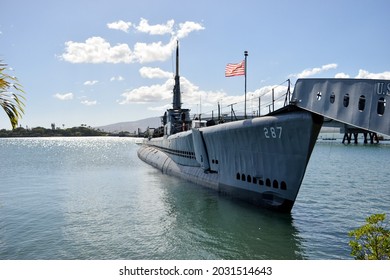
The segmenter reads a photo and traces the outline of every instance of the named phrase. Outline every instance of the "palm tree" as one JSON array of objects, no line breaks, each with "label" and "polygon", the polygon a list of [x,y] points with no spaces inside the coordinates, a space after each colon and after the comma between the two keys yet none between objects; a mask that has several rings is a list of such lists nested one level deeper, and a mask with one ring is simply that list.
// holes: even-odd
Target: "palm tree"
[{"label": "palm tree", "polygon": [[[24,106],[23,100],[25,100],[24,95],[23,97],[24,92],[16,77],[11,76],[4,72],[7,65],[0,62],[0,105],[8,116],[11,123],[13,130],[17,127],[19,120],[24,112]],[[11,92],[12,88],[17,91],[17,93]]]}]

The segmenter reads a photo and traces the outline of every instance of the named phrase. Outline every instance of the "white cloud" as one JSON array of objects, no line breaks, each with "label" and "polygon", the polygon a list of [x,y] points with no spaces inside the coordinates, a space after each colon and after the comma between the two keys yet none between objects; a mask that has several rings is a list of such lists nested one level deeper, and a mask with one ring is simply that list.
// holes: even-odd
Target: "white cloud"
[{"label": "white cloud", "polygon": [[173,80],[169,80],[162,84],[157,84],[149,86],[143,86],[123,93],[124,100],[118,102],[121,104],[140,103],[155,102],[167,100],[172,98]]},{"label": "white cloud", "polygon": [[[157,105],[153,107],[149,107],[150,110],[159,110],[156,108],[161,108],[164,110],[171,107],[171,103],[173,95],[173,91],[174,79],[168,79],[164,84],[157,84],[150,86],[144,86],[122,93],[123,100],[118,102],[121,104],[142,103],[153,103],[170,102],[167,104],[161,105]],[[186,104],[186,108],[192,108],[198,106],[201,102],[203,107],[217,107],[218,102],[223,99],[225,105],[233,103],[244,101],[244,96],[228,96],[224,91],[206,91],[200,90],[198,86],[195,85],[185,78],[181,76],[180,83],[182,94],[182,102]]]},{"label": "white cloud", "polygon": [[132,25],[136,30],[140,32],[145,33],[152,35],[161,35],[170,34],[174,37],[176,37],[180,39],[186,37],[190,33],[194,31],[204,30],[205,28],[199,23],[194,22],[190,21],[187,21],[183,23],[179,23],[176,31],[174,27],[176,22],[172,19],[163,24],[150,25],[148,20],[144,18],[141,18],[139,23],[140,24],[136,25],[130,22],[126,22],[122,20],[106,24],[109,29],[121,30],[127,33]]},{"label": "white cloud", "polygon": [[[176,39],[180,39],[188,36],[191,32],[205,29],[201,24],[194,22],[187,21],[178,25],[177,31],[174,30],[174,20],[169,20],[164,24],[149,25],[147,19],[141,19],[139,25],[135,27],[138,31],[152,35],[159,34],[170,34],[169,42],[165,44],[160,41],[148,43],[140,42],[135,43],[132,50],[129,45],[124,43],[113,46],[103,38],[98,36],[89,38],[84,42],[79,42],[69,41],[65,42],[65,51],[59,57],[65,61],[73,63],[148,63],[158,61],[165,61],[170,58],[176,45]],[[107,26],[112,29],[119,29],[127,32],[132,23],[121,21],[110,23]]]},{"label": "white cloud", "polygon": [[85,43],[79,43],[70,41],[65,43],[66,45],[66,52],[60,57],[64,60],[73,63],[132,63],[136,62],[145,63],[157,61],[165,61],[170,57],[175,47],[174,40],[165,45],[161,42],[147,44],[145,43],[136,43],[134,47],[134,52],[131,51],[127,44],[121,44],[114,46],[112,46],[101,37],[93,37],[88,39],[87,39]]},{"label": "white cloud", "polygon": [[139,25],[135,27],[138,31],[145,33],[148,33],[152,35],[158,35],[171,34],[173,31],[174,20],[169,20],[164,24],[149,25],[148,20],[141,18]]},{"label": "white cloud", "polygon": [[74,97],[73,93],[67,93],[63,94],[57,93],[53,96],[56,98],[63,101],[68,100],[72,100]]},{"label": "white cloud", "polygon": [[[386,80],[390,79],[390,71],[381,72],[379,73],[371,73],[366,70],[360,69],[358,73],[354,78],[359,79],[384,79]],[[335,76],[335,78],[351,78],[351,75],[344,73],[337,73]]]},{"label": "white cloud", "polygon": [[320,67],[306,69],[300,73],[290,75],[290,77],[302,78],[306,78],[320,73],[326,71],[337,68],[337,64],[333,63],[334,64],[327,64]]},{"label": "white cloud", "polygon": [[225,105],[235,103],[244,100],[242,96],[228,96],[223,90],[217,91],[208,91],[202,90],[196,85],[191,82],[184,77],[181,77],[180,83],[181,81],[182,101],[184,103],[190,107],[196,107],[201,103],[203,107],[217,107],[218,102],[222,100],[224,101]]},{"label": "white cloud", "polygon": [[120,76],[114,76],[110,78],[110,81],[122,81],[125,79],[123,77],[119,75]]},{"label": "white cloud", "polygon": [[99,82],[96,80],[91,80],[93,81],[88,81],[84,82],[84,85],[91,86],[96,84]]},{"label": "white cloud", "polygon": [[97,101],[95,100],[91,101],[87,100],[83,100],[82,99],[81,104],[88,106],[93,106],[97,104]]},{"label": "white cloud", "polygon": [[155,78],[169,78],[173,77],[173,73],[164,71],[162,69],[158,68],[147,67],[143,67],[139,70],[141,77],[146,78],[152,79]]},{"label": "white cloud", "polygon": [[100,37],[91,37],[84,42],[86,43],[80,43],[71,41],[65,42],[66,48],[66,52],[60,57],[65,60],[72,63],[129,63],[134,62],[134,57],[132,53],[127,44],[119,44],[115,46],[111,46],[109,42],[104,39]]},{"label": "white cloud", "polygon": [[375,73],[371,73],[365,70],[360,69],[358,74],[356,77],[356,78],[365,79],[390,79],[390,72]]},{"label": "white cloud", "polygon": [[120,30],[126,32],[128,32],[129,28],[133,25],[132,24],[131,22],[126,22],[122,20],[119,20],[119,21],[106,24],[109,29]]},{"label": "white cloud", "polygon": [[189,36],[187,35],[193,31],[198,31],[206,29],[200,24],[195,22],[189,21],[184,22],[186,23],[180,23],[179,25],[179,29],[177,32],[177,36],[179,39]]},{"label": "white cloud", "polygon": [[136,43],[134,47],[134,57],[135,55],[137,61],[141,63],[146,63],[158,61],[165,61],[169,58],[170,58],[172,53],[175,48],[175,41],[171,40],[168,44],[164,45],[161,41],[148,44],[144,43]]},{"label": "white cloud", "polygon": [[351,77],[347,74],[343,73],[337,73],[335,76],[335,78],[349,78]]}]

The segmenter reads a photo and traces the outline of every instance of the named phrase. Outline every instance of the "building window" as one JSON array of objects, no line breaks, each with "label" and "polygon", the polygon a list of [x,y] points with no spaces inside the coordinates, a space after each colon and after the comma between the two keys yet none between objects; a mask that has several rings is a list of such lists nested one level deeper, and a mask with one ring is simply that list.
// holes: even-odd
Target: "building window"
[{"label": "building window", "polygon": [[360,112],[363,112],[365,108],[366,99],[364,95],[361,95],[359,99],[358,108]]},{"label": "building window", "polygon": [[380,97],[378,101],[377,108],[377,112],[379,116],[382,116],[384,114],[386,105],[386,99],[384,97]]},{"label": "building window", "polygon": [[330,103],[332,103],[332,105],[335,101],[335,95],[333,91],[330,96]]},{"label": "building window", "polygon": [[350,100],[349,95],[348,93],[344,95],[343,103],[344,107],[348,107],[349,105],[349,98]]}]

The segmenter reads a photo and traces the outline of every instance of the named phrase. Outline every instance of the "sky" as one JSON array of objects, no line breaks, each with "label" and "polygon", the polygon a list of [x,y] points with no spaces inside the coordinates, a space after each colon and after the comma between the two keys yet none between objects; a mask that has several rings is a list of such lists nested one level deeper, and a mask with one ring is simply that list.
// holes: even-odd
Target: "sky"
[{"label": "sky", "polygon": [[[25,113],[20,121],[21,126],[30,128],[40,126],[49,128],[53,122],[58,127],[71,127],[83,124],[94,127],[160,116],[171,106],[175,67],[175,47],[178,39],[180,48],[180,74],[183,108],[191,108],[191,114],[212,112],[219,102],[225,112],[229,110],[228,104],[242,103],[244,99],[244,76],[225,77],[225,66],[229,63],[240,63],[244,58],[244,51],[248,51],[247,64],[247,85],[248,111],[256,110],[255,100],[267,93],[274,87],[281,92],[286,90],[286,80],[290,79],[293,86],[298,78],[367,78],[390,79],[390,47],[389,22],[390,1],[386,0],[289,0],[194,1],[158,0],[112,0],[108,1],[94,0],[42,1],[2,0],[0,23],[0,60],[8,65],[7,73],[18,78],[26,94]],[[11,126],[5,113],[0,111],[0,128],[10,129]]]}]

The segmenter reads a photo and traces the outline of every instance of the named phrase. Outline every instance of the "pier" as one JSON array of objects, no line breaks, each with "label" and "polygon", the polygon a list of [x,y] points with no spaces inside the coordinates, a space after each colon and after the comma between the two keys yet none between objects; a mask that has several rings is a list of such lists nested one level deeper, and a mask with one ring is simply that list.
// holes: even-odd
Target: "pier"
[{"label": "pier", "polygon": [[370,143],[378,143],[381,134],[390,136],[390,110],[386,109],[388,100],[390,97],[390,81],[384,80],[358,79],[299,79],[296,84],[290,103],[300,108],[317,114],[322,116],[327,120],[323,126],[339,127],[344,136],[342,142],[348,144],[352,142],[358,143],[358,135],[363,133],[363,140],[365,144]]},{"label": "pier", "polygon": [[[377,145],[379,142],[379,138],[377,134],[377,133],[359,129],[353,128],[352,128],[347,131],[349,132],[344,132],[344,136],[342,142],[344,144],[350,144],[352,140],[352,136],[353,138],[353,142],[354,144],[358,144],[358,137],[359,133],[362,133],[364,138],[363,142],[365,143],[363,144],[368,144],[368,143],[372,144],[376,143]],[[370,141],[368,141],[368,136],[369,138]]]},{"label": "pier", "polygon": [[[377,144],[385,138],[377,133],[355,127],[342,123],[332,120],[326,119],[322,127],[326,130],[329,129],[331,130],[333,134],[335,133],[343,135],[342,138],[342,144],[358,144],[360,140],[365,144]],[[336,140],[336,138],[333,139]]]}]

